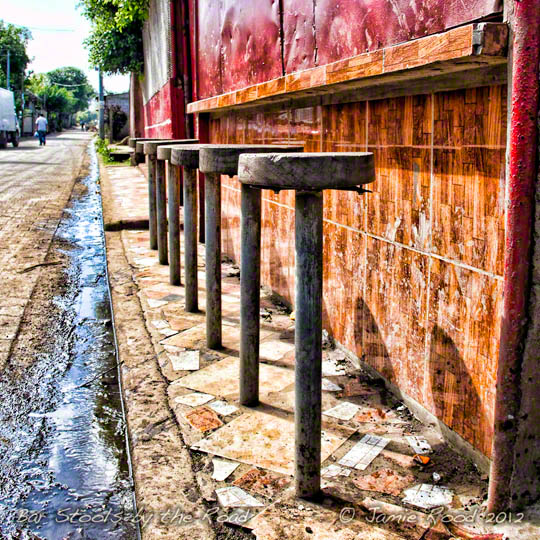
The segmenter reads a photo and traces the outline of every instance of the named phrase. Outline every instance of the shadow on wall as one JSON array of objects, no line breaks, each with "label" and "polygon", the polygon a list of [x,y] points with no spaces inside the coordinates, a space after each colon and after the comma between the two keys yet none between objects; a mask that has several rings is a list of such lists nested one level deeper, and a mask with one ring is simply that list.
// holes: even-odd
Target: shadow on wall
[{"label": "shadow on wall", "polygon": [[366,302],[360,296],[356,300],[354,308],[354,340],[356,351],[361,351],[361,360],[378,371],[384,377],[390,381],[394,381],[394,371],[389,353],[382,336],[376,321]]},{"label": "shadow on wall", "polygon": [[474,435],[479,433],[479,426],[486,425],[487,419],[483,410],[481,401],[468,370],[454,342],[441,327],[435,325],[431,333],[429,356],[428,360],[429,382],[431,388],[433,407],[433,413],[443,422],[472,443]]}]

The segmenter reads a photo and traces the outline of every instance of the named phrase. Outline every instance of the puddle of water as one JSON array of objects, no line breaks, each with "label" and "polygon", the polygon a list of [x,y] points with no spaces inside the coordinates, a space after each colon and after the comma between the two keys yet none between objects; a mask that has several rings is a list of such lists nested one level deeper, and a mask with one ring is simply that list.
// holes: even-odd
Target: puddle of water
[{"label": "puddle of water", "polygon": [[46,351],[35,351],[33,364],[23,370],[8,367],[0,377],[0,539],[137,539],[138,533],[134,518],[133,491],[126,450],[125,431],[116,367],[116,360],[106,275],[106,265],[100,213],[101,209],[97,183],[98,171],[95,153],[91,150],[91,173],[82,182],[88,191],[77,189],[57,233],[70,262],[66,275],[66,287],[53,301],[60,311],[62,331],[53,335]]}]

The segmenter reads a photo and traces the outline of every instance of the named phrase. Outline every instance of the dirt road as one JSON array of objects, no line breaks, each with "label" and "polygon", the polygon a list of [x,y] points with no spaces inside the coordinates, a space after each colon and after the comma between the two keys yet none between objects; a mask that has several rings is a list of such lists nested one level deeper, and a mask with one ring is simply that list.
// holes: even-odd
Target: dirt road
[{"label": "dirt road", "polygon": [[22,274],[20,272],[34,265],[42,264],[46,258],[51,242],[71,193],[76,178],[81,170],[90,138],[89,134],[69,130],[63,134],[49,138],[47,146],[41,148],[36,138],[21,141],[19,148],[9,147],[0,151],[0,269],[2,276],[0,288],[0,370],[4,366],[19,326],[22,314],[37,281],[42,272],[39,267]]},{"label": "dirt road", "polygon": [[0,539],[137,539],[137,533],[133,521],[132,490],[124,438],[125,430],[117,378],[117,369],[107,283],[96,154],[89,150],[90,135],[69,130],[65,134],[49,138],[46,147],[40,148],[35,140],[22,142],[20,149],[0,150],[0,268],[4,279],[0,283],[0,326],[2,350],[0,365]]}]

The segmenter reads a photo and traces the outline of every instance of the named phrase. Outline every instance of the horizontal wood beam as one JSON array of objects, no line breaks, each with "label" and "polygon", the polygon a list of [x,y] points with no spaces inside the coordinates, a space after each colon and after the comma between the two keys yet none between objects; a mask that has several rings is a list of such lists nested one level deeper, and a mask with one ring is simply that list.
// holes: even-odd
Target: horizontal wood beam
[{"label": "horizontal wood beam", "polygon": [[384,88],[413,84],[417,88],[428,88],[433,79],[455,80],[455,86],[467,86],[466,81],[472,71],[484,72],[496,70],[507,62],[508,29],[505,23],[475,23],[380,50],[359,55],[322,66],[298,72],[232,92],[188,104],[188,113],[213,112],[255,107],[291,101],[322,97],[323,102],[334,102],[332,97],[344,94],[354,95],[361,89],[374,100],[379,88],[383,98]]}]

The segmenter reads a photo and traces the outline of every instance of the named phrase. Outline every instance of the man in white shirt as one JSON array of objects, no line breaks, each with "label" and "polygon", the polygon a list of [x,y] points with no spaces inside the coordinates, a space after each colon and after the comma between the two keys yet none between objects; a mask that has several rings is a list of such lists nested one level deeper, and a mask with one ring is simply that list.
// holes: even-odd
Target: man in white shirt
[{"label": "man in white shirt", "polygon": [[46,144],[46,138],[48,121],[47,120],[41,113],[36,120],[36,126],[39,139],[40,146]]}]

